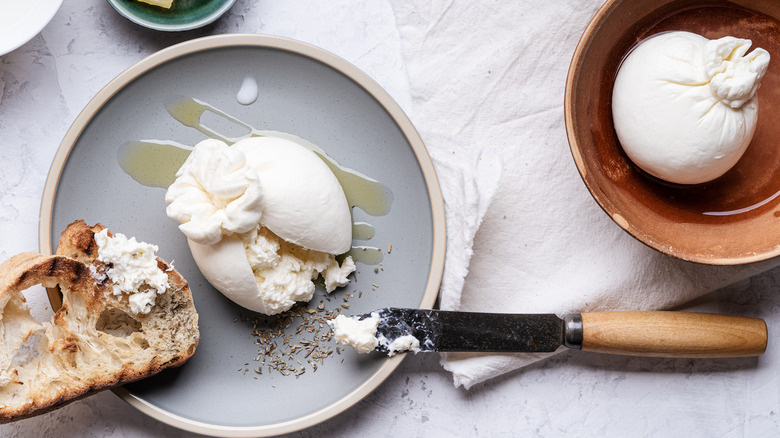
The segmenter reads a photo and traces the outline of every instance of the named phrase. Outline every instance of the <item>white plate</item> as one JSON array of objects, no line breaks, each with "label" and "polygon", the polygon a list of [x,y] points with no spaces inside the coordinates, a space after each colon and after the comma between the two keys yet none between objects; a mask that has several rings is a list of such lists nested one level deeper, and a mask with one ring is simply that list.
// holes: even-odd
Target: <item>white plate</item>
[{"label": "white plate", "polygon": [[20,47],[33,38],[49,23],[62,4],[62,0],[0,0],[0,55],[6,54]]}]

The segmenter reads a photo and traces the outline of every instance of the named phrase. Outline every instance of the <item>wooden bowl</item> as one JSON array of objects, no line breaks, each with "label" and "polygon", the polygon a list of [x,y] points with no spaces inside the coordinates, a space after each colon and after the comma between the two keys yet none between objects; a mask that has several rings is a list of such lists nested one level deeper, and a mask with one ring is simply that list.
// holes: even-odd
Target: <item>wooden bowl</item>
[{"label": "wooden bowl", "polygon": [[[780,0],[691,1],[669,0],[607,0],[586,29],[576,49],[568,74],[565,97],[566,128],[572,154],[582,178],[595,199],[617,224],[643,243],[672,256],[693,262],[715,265],[736,265],[760,261],[780,255],[780,143],[780,123],[775,119],[780,110]],[[711,182],[693,186],[676,185],[660,181],[643,172],[629,160],[619,144],[612,122],[611,101],[614,79],[621,61],[633,46],[648,36],[671,29],[691,31],[712,39],[728,35],[751,39],[754,47],[765,48],[773,58],[759,90],[759,116],[756,134],[742,159],[726,174]]]}]

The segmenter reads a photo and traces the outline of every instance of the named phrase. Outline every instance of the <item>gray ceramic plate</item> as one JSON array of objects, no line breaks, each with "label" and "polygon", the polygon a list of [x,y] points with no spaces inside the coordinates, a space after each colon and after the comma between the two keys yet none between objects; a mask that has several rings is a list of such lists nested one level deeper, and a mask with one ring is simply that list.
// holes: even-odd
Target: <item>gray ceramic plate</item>
[{"label": "gray ceramic plate", "polygon": [[[122,145],[139,140],[173,141],[189,145],[204,139],[205,135],[174,120],[165,105],[191,96],[255,128],[293,133],[318,145],[340,164],[380,181],[392,191],[394,200],[388,214],[374,217],[354,208],[354,220],[372,224],[374,236],[354,244],[383,249],[382,265],[358,263],[358,274],[350,285],[333,293],[329,302],[318,292],[312,306],[340,307],[349,292],[347,314],[361,314],[383,306],[432,307],[436,298],[444,263],[444,229],[443,202],[431,162],[415,129],[396,103],[370,78],[350,64],[320,49],[286,39],[254,35],[224,35],[190,41],[158,52],[122,73],[91,100],[67,133],[55,157],[44,192],[40,225],[40,251],[45,254],[55,250],[59,233],[73,220],[84,218],[89,224],[101,222],[114,231],[159,245],[159,256],[172,261],[190,284],[200,317],[201,341],[195,356],[183,367],[115,391],[134,406],[159,420],[187,430],[218,436],[254,436],[278,434],[306,428],[344,411],[372,391],[400,364],[402,356],[358,355],[351,350],[326,358],[315,372],[310,368],[297,378],[263,368],[263,374],[255,373],[259,352],[249,319],[256,316],[230,303],[207,283],[195,265],[177,223],[165,216],[164,189],[141,185],[119,167]],[[238,103],[237,92],[247,76],[257,79],[258,98],[251,106]],[[208,110],[202,118],[228,131],[234,128]]]}]

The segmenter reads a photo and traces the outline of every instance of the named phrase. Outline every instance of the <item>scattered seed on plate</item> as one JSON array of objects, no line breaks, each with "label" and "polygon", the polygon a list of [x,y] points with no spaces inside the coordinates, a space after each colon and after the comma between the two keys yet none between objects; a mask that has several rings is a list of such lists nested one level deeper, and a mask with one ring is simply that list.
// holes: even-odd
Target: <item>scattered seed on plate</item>
[{"label": "scattered seed on plate", "polygon": [[[252,359],[259,364],[253,374],[263,375],[263,367],[267,367],[268,373],[275,371],[284,376],[294,375],[296,379],[305,373],[306,365],[311,366],[313,372],[323,365],[326,359],[334,355],[334,349],[329,344],[333,337],[333,331],[326,329],[327,321],[341,314],[343,309],[349,309],[348,300],[355,298],[356,292],[346,292],[342,303],[335,309],[327,310],[324,302],[331,302],[331,296],[323,293],[320,297],[319,304],[313,308],[309,308],[304,304],[298,304],[286,312],[274,316],[260,315],[249,317],[241,314],[234,320],[247,323],[251,328],[250,334],[254,337],[257,353]],[[250,369],[242,367],[238,370],[246,374]],[[356,293],[359,299],[362,295],[362,290]],[[341,349],[336,347],[336,354],[341,354]]]}]

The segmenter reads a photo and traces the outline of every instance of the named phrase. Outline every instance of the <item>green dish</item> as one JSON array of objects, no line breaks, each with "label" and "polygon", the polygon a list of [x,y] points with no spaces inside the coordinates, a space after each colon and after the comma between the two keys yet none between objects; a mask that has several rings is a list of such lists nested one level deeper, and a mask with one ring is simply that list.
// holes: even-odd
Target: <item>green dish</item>
[{"label": "green dish", "polygon": [[174,0],[172,7],[168,9],[144,3],[137,0],[108,0],[109,4],[120,14],[131,21],[145,27],[162,31],[182,31],[194,29],[210,24],[220,17],[232,7],[236,0]]}]

